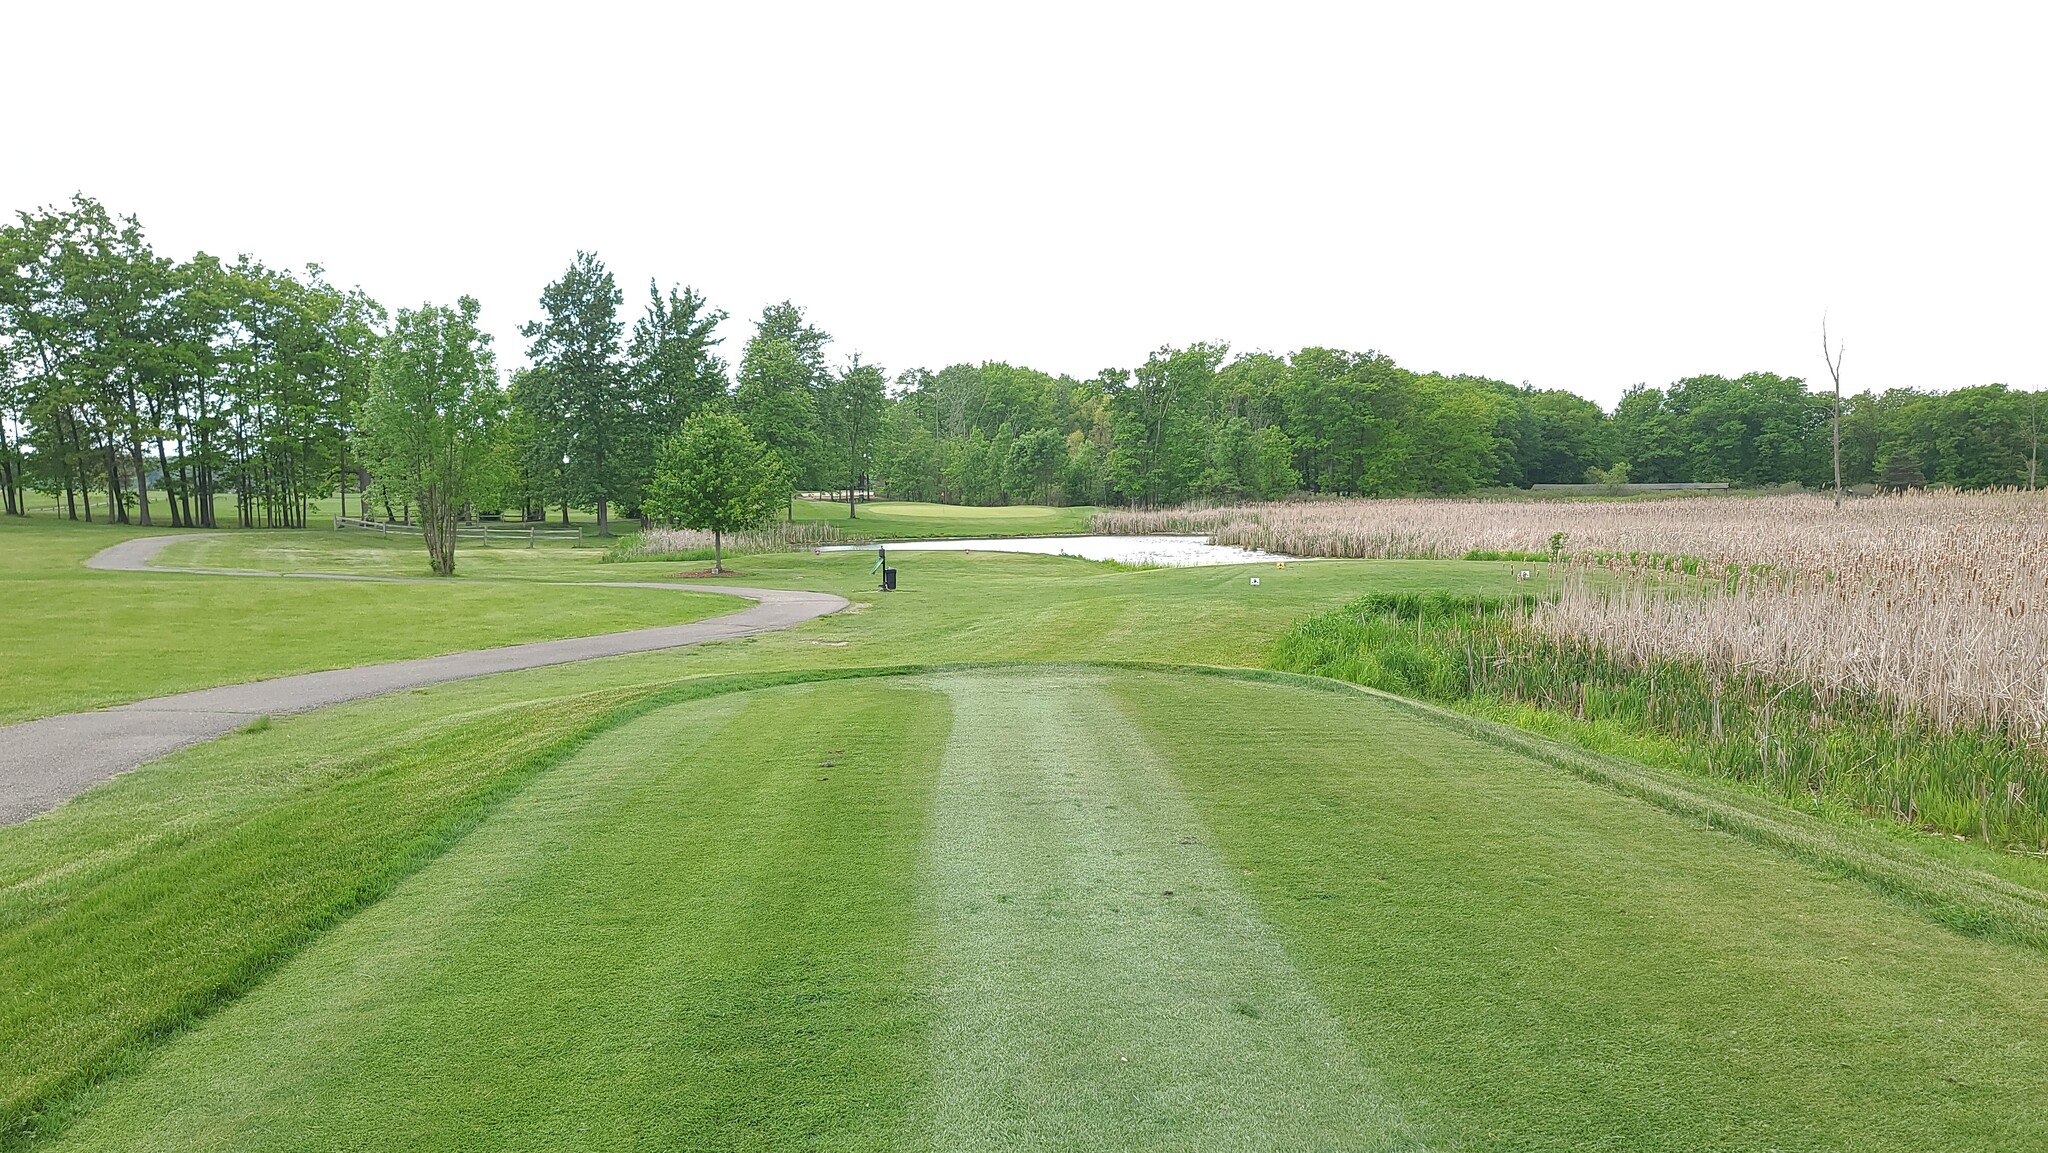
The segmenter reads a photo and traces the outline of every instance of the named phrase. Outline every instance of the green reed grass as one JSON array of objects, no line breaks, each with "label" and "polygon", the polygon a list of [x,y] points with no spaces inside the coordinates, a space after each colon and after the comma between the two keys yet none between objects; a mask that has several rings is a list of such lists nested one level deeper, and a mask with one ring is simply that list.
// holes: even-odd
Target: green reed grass
[{"label": "green reed grass", "polygon": [[2048,851],[2048,766],[2039,750],[1988,726],[1940,727],[1872,693],[1837,693],[1825,699],[1811,684],[1677,660],[1626,662],[1596,643],[1558,640],[1525,626],[1537,599],[1440,594],[1371,595],[1301,622],[1278,642],[1272,662],[1276,668],[1327,676],[1440,703],[1535,710],[1643,738],[1643,752],[1667,768],[1743,782],[1783,798],[1838,800],[1912,825],[2024,851]]}]

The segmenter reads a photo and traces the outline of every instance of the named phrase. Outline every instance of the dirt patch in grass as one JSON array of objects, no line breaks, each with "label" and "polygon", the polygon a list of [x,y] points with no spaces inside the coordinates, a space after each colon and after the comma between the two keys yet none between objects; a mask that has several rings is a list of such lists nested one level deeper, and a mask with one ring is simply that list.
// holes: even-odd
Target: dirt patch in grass
[{"label": "dirt patch in grass", "polygon": [[735,570],[727,570],[702,569],[678,572],[671,575],[679,578],[694,579],[702,579],[706,578],[744,576],[745,574]]}]

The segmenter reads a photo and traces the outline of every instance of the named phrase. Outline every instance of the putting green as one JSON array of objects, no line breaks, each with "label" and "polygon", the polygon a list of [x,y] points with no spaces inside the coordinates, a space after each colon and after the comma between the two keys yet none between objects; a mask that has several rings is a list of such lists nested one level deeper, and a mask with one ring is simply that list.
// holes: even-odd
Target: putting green
[{"label": "putting green", "polygon": [[1098,1148],[2038,1148],[2048,1144],[2039,1038],[2048,1035],[2048,963],[2037,949],[1956,935],[1886,898],[1366,696],[1205,675],[1039,666],[804,684],[672,704],[611,728],[537,776],[474,831],[379,901],[325,933],[251,992],[83,1096],[57,1146],[85,1149]]}]

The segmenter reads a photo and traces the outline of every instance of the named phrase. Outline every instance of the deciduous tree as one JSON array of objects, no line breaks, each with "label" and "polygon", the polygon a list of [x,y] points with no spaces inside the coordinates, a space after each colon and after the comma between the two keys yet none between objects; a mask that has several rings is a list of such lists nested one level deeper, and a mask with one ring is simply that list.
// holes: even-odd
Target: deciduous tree
[{"label": "deciduous tree", "polygon": [[478,328],[479,305],[473,297],[463,297],[454,308],[428,304],[417,310],[400,310],[373,369],[357,425],[358,452],[384,486],[407,497],[418,506],[432,572],[446,576],[454,573],[457,522],[465,505],[485,492],[499,479],[496,439],[504,416],[504,396],[500,389],[489,336]]},{"label": "deciduous tree", "polygon": [[521,326],[533,367],[543,372],[547,387],[530,391],[531,400],[542,406],[529,411],[540,452],[567,460],[562,467],[564,495],[570,500],[595,506],[599,535],[607,535],[610,504],[635,495],[631,443],[635,419],[621,351],[623,325],[617,315],[623,299],[614,277],[594,253],[580,251],[564,274],[545,288],[540,299],[543,317]]},{"label": "deciduous tree", "polygon": [[[804,321],[802,311],[788,301],[766,307],[742,355],[733,405],[750,430],[779,455],[797,484],[819,479],[818,461],[824,441],[821,426],[822,393],[829,376],[822,351],[832,337]],[[793,499],[787,512],[793,522]]]},{"label": "deciduous tree", "polygon": [[825,394],[825,433],[843,456],[850,519],[857,518],[857,491],[870,466],[874,440],[886,401],[887,376],[877,365],[865,364],[856,353],[848,366],[831,380]]},{"label": "deciduous tree", "polygon": [[714,572],[722,572],[722,539],[725,534],[756,527],[772,518],[788,499],[791,486],[787,470],[774,451],[755,438],[740,419],[728,411],[707,410],[690,417],[680,432],[663,444],[644,505],[651,518],[714,534]]}]

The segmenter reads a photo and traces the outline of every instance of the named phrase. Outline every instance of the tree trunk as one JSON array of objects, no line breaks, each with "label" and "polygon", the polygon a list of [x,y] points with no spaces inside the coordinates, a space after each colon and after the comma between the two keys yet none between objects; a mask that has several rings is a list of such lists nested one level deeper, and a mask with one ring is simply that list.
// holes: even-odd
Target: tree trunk
[{"label": "tree trunk", "polygon": [[1826,317],[1824,312],[1822,331],[1824,361],[1829,369],[1834,388],[1833,410],[1831,424],[1834,490],[1834,508],[1839,512],[1842,502],[1842,485],[1840,443],[1841,387],[1840,371],[1844,349],[1840,344],[1830,347]]},{"label": "tree trunk", "polygon": [[442,564],[441,576],[454,576],[456,543],[458,539],[456,509],[444,500],[444,508],[442,512],[443,528],[441,551]]},{"label": "tree trunk", "polygon": [[[66,409],[58,420],[59,441],[64,453],[60,463],[65,482],[69,519],[76,521],[80,519],[77,495],[85,487],[85,474],[82,462],[82,450],[78,444],[75,417]],[[90,522],[90,499],[88,494],[85,500],[85,520]],[[77,488],[73,484],[73,470],[75,466],[77,474]],[[68,426],[70,433],[68,448],[64,433]]]},{"label": "tree trunk", "polygon": [[423,513],[422,526],[422,540],[428,554],[431,571],[439,576],[439,547],[438,531],[432,517]]},{"label": "tree trunk", "polygon": [[438,576],[452,576],[455,568],[455,546],[458,509],[439,492],[430,489],[420,494],[423,536],[428,550],[431,570]]},{"label": "tree trunk", "polygon": [[139,443],[131,442],[130,449],[131,462],[134,470],[138,505],[138,524],[146,527],[153,526],[146,476],[145,460]]},{"label": "tree trunk", "polygon": [[199,523],[195,518],[193,502],[196,482],[196,476],[188,459],[181,457],[179,472],[180,481],[179,487],[183,508],[182,513],[185,524],[189,527],[196,527]]},{"label": "tree trunk", "polygon": [[119,476],[119,457],[110,435],[103,445],[103,453],[109,503],[109,521],[124,524],[131,523]]},{"label": "tree trunk", "polygon": [[597,500],[596,511],[598,536],[602,538],[610,535],[608,529],[608,499],[601,497]]},{"label": "tree trunk", "polygon": [[172,482],[172,474],[168,464],[167,452],[160,436],[155,443],[168,507],[173,527],[186,527],[178,506],[176,486]]},{"label": "tree trunk", "polygon": [[26,511],[16,496],[16,471],[14,459],[9,449],[6,434],[6,422],[4,416],[0,416],[0,491],[4,491],[5,512],[9,515],[25,515]]},{"label": "tree trunk", "polygon": [[2038,468],[2038,420],[2039,394],[2038,390],[2031,395],[2030,412],[2030,429],[2031,451],[2029,465],[2028,491],[2032,492],[2036,490],[2036,483]]},{"label": "tree trunk", "polygon": [[722,536],[719,530],[714,529],[714,574],[722,574]]},{"label": "tree trunk", "polygon": [[1832,450],[1833,460],[1834,506],[1839,511],[1842,499],[1841,437],[1840,432],[1841,402],[1839,381],[1835,387],[1834,407],[1832,423]]},{"label": "tree trunk", "polygon": [[93,517],[91,509],[91,490],[89,474],[87,466],[88,457],[74,415],[72,422],[73,439],[76,450],[76,466],[78,474],[78,486],[84,508],[84,519],[86,523],[93,523]]},{"label": "tree trunk", "polygon": [[561,507],[561,522],[564,527],[570,527],[570,512],[568,503],[565,499]]},{"label": "tree trunk", "polygon": [[215,504],[216,489],[211,448],[210,415],[207,405],[208,394],[203,385],[199,391],[199,401],[194,427],[198,458],[194,468],[199,506],[199,525],[209,529],[217,527]]}]

